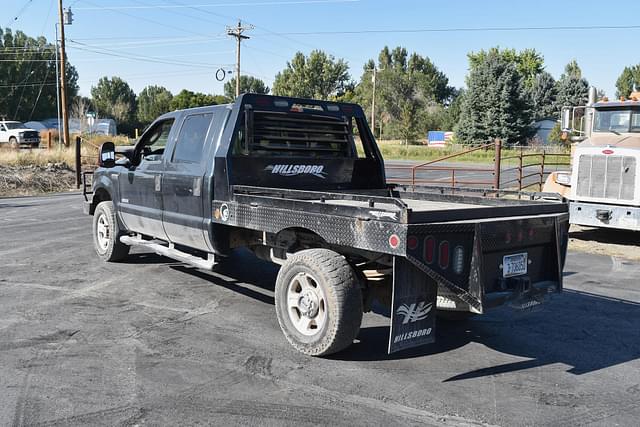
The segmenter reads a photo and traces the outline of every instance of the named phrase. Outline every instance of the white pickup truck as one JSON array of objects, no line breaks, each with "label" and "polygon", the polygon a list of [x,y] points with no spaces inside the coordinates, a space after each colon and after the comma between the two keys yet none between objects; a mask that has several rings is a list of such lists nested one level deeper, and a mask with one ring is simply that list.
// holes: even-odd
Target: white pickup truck
[{"label": "white pickup truck", "polygon": [[38,131],[27,127],[23,123],[16,121],[0,121],[0,146],[7,144],[13,148],[18,148],[22,146],[27,146],[33,148],[37,148],[40,143],[40,136]]}]

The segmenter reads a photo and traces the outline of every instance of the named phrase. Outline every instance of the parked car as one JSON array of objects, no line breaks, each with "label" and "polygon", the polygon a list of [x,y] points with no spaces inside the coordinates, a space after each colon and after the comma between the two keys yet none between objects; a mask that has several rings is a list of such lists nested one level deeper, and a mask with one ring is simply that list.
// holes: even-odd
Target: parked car
[{"label": "parked car", "polygon": [[26,126],[22,123],[17,121],[0,121],[0,144],[7,144],[13,148],[18,148],[22,146],[27,146],[33,148],[38,147],[40,143],[40,137],[39,132]]}]

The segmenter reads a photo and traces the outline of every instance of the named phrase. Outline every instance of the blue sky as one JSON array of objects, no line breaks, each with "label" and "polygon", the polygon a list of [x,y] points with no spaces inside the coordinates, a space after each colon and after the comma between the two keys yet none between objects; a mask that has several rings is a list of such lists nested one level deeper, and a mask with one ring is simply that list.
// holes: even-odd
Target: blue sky
[{"label": "blue sky", "polygon": [[[640,0],[594,1],[547,1],[525,2],[502,0],[423,0],[132,0],[128,1],[64,0],[64,7],[72,6],[74,23],[66,28],[68,58],[80,73],[80,94],[89,95],[91,86],[102,76],[119,76],[125,79],[137,93],[148,84],[163,85],[176,94],[182,88],[210,93],[222,93],[222,84],[214,78],[217,68],[232,69],[235,58],[235,42],[224,34],[226,25],[234,25],[238,18],[255,26],[249,33],[251,39],[242,44],[242,71],[263,79],[270,87],[276,74],[297,51],[308,52],[314,49],[322,49],[349,62],[352,78],[359,80],[366,59],[376,58],[382,46],[401,46],[429,57],[449,78],[452,86],[463,86],[468,64],[466,53],[496,46],[520,49],[534,48],[544,56],[546,69],[558,79],[567,61],[576,58],[588,81],[611,96],[615,95],[615,81],[624,66],[640,63],[640,29],[610,30],[464,31],[438,32],[396,32],[401,29],[423,29],[509,27],[604,26],[640,25]],[[43,35],[53,41],[57,16],[57,0],[3,0],[0,25],[24,31],[31,36]],[[383,33],[305,35],[292,33],[327,31],[360,31],[365,30],[391,30]],[[153,57],[156,62],[144,61]]]}]

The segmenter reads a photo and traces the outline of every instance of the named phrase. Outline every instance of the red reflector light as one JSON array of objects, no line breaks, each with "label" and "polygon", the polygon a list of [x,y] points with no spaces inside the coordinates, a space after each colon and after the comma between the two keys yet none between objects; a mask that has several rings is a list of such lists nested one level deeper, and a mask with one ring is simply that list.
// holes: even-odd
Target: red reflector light
[{"label": "red reflector light", "polygon": [[389,238],[389,245],[394,249],[395,249],[399,246],[400,242],[400,241],[399,237],[395,234],[392,234]]},{"label": "red reflector light", "polygon": [[614,151],[609,149],[606,149],[602,151],[603,154],[608,155],[614,154]]},{"label": "red reflector light", "polygon": [[413,250],[415,250],[418,246],[418,239],[414,236],[409,236],[407,239],[407,245],[408,249]]},{"label": "red reflector light", "polygon": [[254,102],[255,102],[256,105],[261,106],[270,106],[271,104],[271,99],[269,98],[261,97],[257,97]]},{"label": "red reflector light", "polygon": [[439,265],[442,269],[446,269],[449,265],[449,243],[446,241],[444,241],[440,243],[439,250]]},{"label": "red reflector light", "polygon": [[429,264],[433,263],[435,255],[435,239],[433,236],[429,236],[425,238],[424,243],[424,261],[428,264]]},{"label": "red reflector light", "polygon": [[530,230],[529,228],[528,235],[529,239],[532,239],[535,235],[535,231],[532,227]]},{"label": "red reflector light", "polygon": [[511,232],[507,232],[505,235],[505,243],[507,244],[511,243],[512,239],[512,235]]}]

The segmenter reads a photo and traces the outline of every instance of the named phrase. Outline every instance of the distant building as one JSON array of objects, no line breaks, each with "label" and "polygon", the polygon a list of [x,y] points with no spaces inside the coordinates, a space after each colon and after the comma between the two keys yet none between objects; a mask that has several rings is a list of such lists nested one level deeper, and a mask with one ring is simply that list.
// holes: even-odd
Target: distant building
[{"label": "distant building", "polygon": [[[82,134],[87,133],[110,136],[117,136],[117,129],[116,122],[112,119],[95,119],[92,124],[89,124],[89,120],[85,118],[80,119],[76,118],[69,118],[69,129],[70,133],[78,133]],[[58,129],[58,121],[55,117],[50,119],[47,119],[40,122],[28,122],[31,123],[40,123],[39,127],[33,127],[37,130],[45,129]]]},{"label": "distant building", "polygon": [[536,132],[532,139],[534,143],[548,144],[549,142],[548,138],[550,133],[557,123],[557,120],[553,118],[544,118],[534,123],[534,127]]}]

